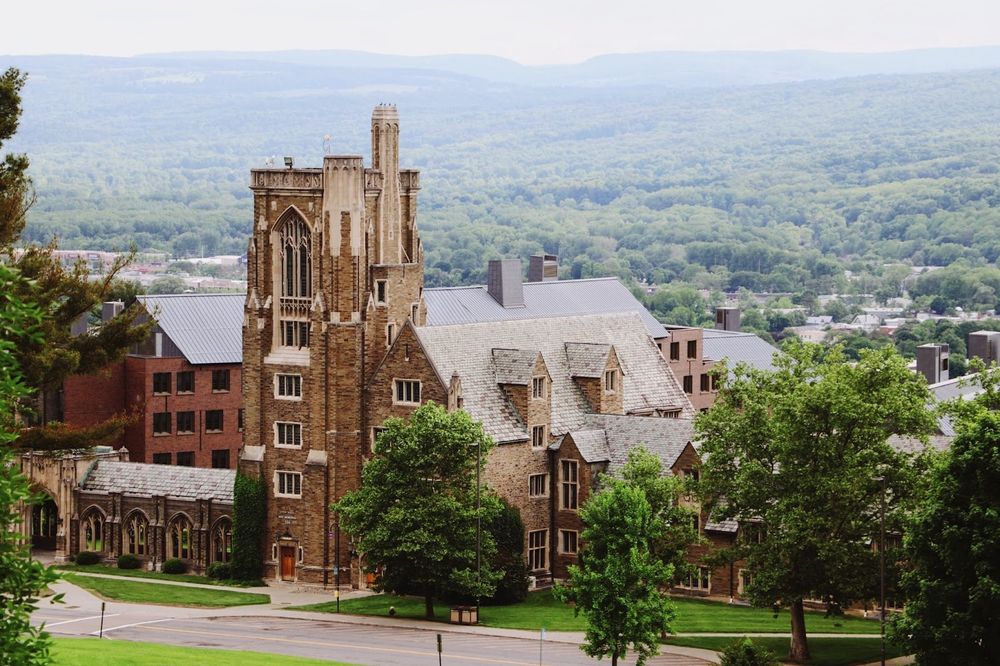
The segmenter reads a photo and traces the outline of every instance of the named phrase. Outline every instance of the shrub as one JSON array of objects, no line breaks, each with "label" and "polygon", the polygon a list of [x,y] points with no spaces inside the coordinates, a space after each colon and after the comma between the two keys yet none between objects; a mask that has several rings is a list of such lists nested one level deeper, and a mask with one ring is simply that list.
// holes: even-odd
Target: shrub
[{"label": "shrub", "polygon": [[221,562],[215,562],[208,566],[207,573],[208,577],[215,579],[223,580],[231,578],[231,567],[229,563]]},{"label": "shrub", "polygon": [[117,558],[117,565],[119,569],[138,569],[142,562],[135,556],[131,554],[123,554]]},{"label": "shrub", "polygon": [[102,559],[102,555],[99,553],[91,551],[82,551],[76,555],[75,563],[79,565],[91,565],[98,564]]},{"label": "shrub", "polygon": [[164,560],[162,567],[162,572],[168,574],[182,574],[187,572],[187,564],[182,560],[175,558]]},{"label": "shrub", "polygon": [[770,651],[761,645],[753,643],[749,638],[743,638],[728,645],[722,652],[720,666],[780,666],[780,663]]}]

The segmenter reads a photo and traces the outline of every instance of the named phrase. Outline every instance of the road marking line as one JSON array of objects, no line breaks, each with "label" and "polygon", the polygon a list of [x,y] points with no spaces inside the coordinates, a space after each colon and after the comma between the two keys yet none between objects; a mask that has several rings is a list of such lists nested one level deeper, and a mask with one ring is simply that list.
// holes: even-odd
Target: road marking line
[{"label": "road marking line", "polygon": [[[154,620],[139,622],[103,629],[103,633],[108,633],[112,631],[133,627],[167,621],[173,620],[175,618],[163,618]],[[90,635],[100,635],[101,630],[90,632]]]},{"label": "road marking line", "polygon": [[[374,647],[364,645],[340,643],[324,641],[314,641],[261,636],[252,636],[254,641],[266,641],[323,647],[337,647],[351,649],[393,653],[421,656],[437,656],[437,651],[422,651],[397,648]],[[250,638],[243,634],[237,634],[175,628],[147,626],[143,628],[148,631],[171,632],[226,638],[245,639]],[[443,654],[451,658],[480,662],[499,664],[509,664],[517,666],[533,666],[535,662],[526,662],[444,653]],[[138,623],[134,626],[148,623]]]},{"label": "road marking line", "polygon": [[[86,620],[99,619],[102,615],[95,615],[91,616],[73,619],[52,623],[47,623],[44,625],[46,629],[49,628],[62,625]],[[105,618],[118,616],[120,614],[105,614],[104,616]]]}]

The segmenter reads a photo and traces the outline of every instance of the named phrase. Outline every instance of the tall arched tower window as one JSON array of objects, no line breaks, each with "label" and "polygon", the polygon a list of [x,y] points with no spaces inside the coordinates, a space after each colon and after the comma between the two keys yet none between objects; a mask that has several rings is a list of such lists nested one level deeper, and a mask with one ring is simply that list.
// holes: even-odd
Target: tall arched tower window
[{"label": "tall arched tower window", "polygon": [[277,226],[279,233],[279,248],[281,268],[279,331],[282,346],[299,348],[309,346],[309,329],[308,314],[312,296],[311,273],[311,236],[308,224],[296,211],[289,209],[282,217]]}]

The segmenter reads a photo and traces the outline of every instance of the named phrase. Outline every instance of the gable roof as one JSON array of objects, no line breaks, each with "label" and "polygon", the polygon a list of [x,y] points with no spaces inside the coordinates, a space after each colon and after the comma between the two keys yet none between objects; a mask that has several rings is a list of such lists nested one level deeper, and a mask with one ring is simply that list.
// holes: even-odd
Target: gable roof
[{"label": "gable roof", "polygon": [[483,423],[486,432],[498,442],[522,441],[529,437],[525,425],[497,383],[493,357],[494,348],[513,348],[541,352],[551,379],[551,432],[555,436],[583,426],[591,408],[584,394],[572,378],[565,349],[565,342],[580,342],[614,346],[623,372],[624,410],[628,413],[660,409],[679,410],[686,416],[693,416],[695,411],[650,337],[640,315],[625,313],[493,322],[446,326],[414,327],[414,331],[439,376],[448,377],[457,371],[462,381],[464,405],[473,418]]},{"label": "gable roof", "polygon": [[764,370],[774,370],[773,356],[778,350],[756,335],[750,333],[712,329],[703,329],[703,358],[718,361],[726,359],[730,368],[743,361],[754,368]]},{"label": "gable roof", "polygon": [[593,378],[602,378],[607,363],[608,357],[612,347],[608,344],[592,343],[568,342],[564,345],[570,377]]},{"label": "gable roof", "polygon": [[198,294],[152,295],[139,296],[138,299],[158,325],[191,364],[225,364],[242,362],[242,333],[245,293],[228,294]]},{"label": "gable roof", "polygon": [[149,497],[156,496],[166,496],[179,499],[211,498],[219,502],[232,503],[236,471],[231,469],[216,469],[98,460],[90,469],[80,484],[81,491],[102,493],[121,492],[128,495]]},{"label": "gable roof", "polygon": [[538,355],[538,350],[501,349],[495,348],[492,353],[496,383],[501,384],[527,385],[531,380]]},{"label": "gable roof", "polygon": [[524,282],[523,287],[524,307],[505,308],[489,295],[485,286],[453,287],[425,289],[423,294],[427,309],[427,326],[442,326],[473,323],[524,320],[575,315],[634,312],[640,316],[649,334],[655,338],[666,337],[667,331],[616,277],[573,280],[557,280],[542,282]]},{"label": "gable roof", "polygon": [[693,418],[669,418],[594,414],[587,417],[587,425],[603,429],[607,440],[609,453],[609,472],[615,473],[624,466],[631,450],[641,445],[661,460],[665,472],[674,466],[688,444],[692,442],[694,437]]}]

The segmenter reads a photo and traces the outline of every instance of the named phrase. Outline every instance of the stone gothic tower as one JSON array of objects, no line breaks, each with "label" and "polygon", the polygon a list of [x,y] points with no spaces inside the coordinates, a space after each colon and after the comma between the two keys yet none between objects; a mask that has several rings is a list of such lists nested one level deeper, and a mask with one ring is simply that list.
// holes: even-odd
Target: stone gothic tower
[{"label": "stone gothic tower", "polygon": [[341,539],[328,505],[359,484],[362,461],[370,448],[365,385],[407,318],[420,326],[426,315],[422,300],[423,258],[416,222],[419,171],[399,169],[399,118],[395,106],[380,105],[373,110],[371,122],[372,167],[366,168],[360,155],[327,155],[321,168],[271,168],[250,171],[254,201],[253,231],[248,248],[248,289],[243,332],[244,446],[239,464],[243,473],[262,476],[268,489],[264,560],[267,577],[312,582],[349,584],[350,547],[346,537]]}]

